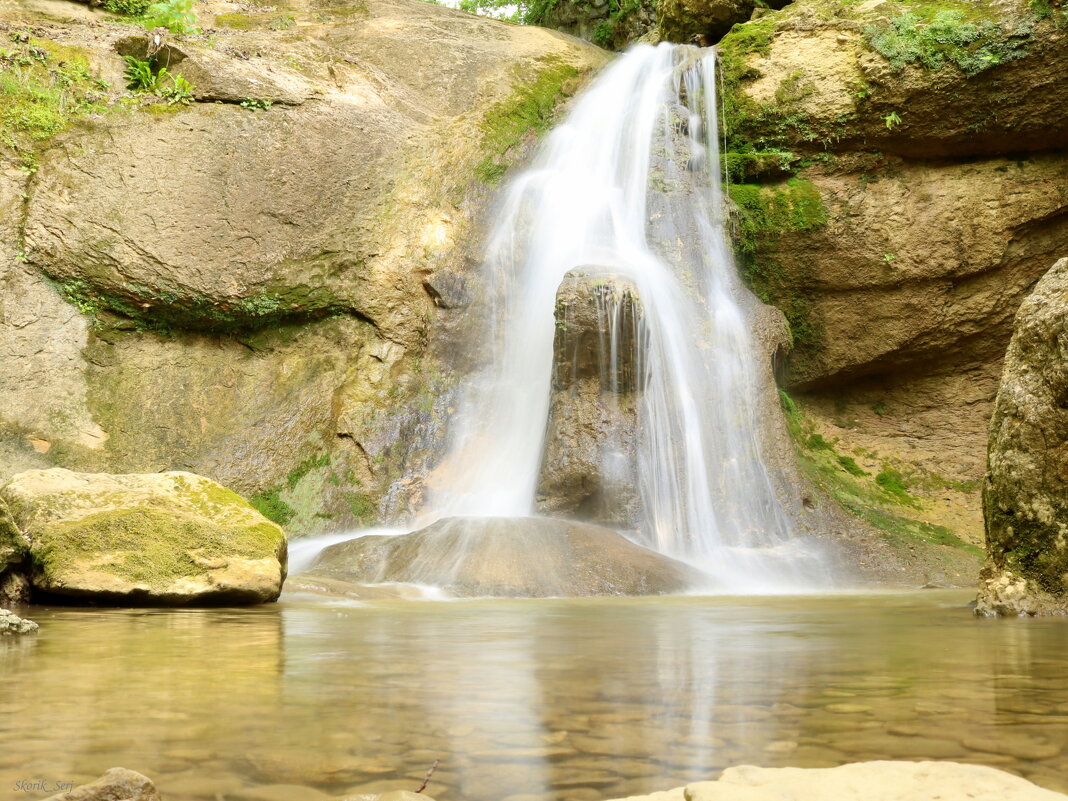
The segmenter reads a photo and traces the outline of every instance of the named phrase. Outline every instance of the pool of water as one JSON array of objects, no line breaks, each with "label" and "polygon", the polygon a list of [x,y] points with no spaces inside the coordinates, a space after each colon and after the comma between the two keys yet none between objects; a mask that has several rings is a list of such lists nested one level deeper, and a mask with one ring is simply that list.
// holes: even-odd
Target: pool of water
[{"label": "pool of water", "polygon": [[42,625],[39,636],[0,640],[0,797],[41,798],[48,792],[15,789],[18,782],[86,781],[118,764],[153,776],[167,801],[250,798],[249,787],[290,784],[287,799],[306,801],[347,793],[417,788],[431,763],[441,760],[426,792],[443,801],[591,800],[661,789],[704,778],[731,764],[826,766],[877,758],[957,760],[1003,767],[1051,789],[1068,792],[1068,620],[975,620],[962,590],[809,597],[407,602],[335,605],[296,596],[264,607],[214,610],[142,610],[45,608],[23,609]]}]

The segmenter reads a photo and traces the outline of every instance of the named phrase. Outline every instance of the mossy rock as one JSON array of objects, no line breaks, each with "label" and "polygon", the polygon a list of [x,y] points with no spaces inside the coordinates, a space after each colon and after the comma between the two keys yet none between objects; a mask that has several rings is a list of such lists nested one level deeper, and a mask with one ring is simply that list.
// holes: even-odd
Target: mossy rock
[{"label": "mossy rock", "polygon": [[11,511],[12,522],[28,541],[34,593],[111,603],[162,605],[258,603],[277,599],[286,573],[287,552],[285,533],[235,493],[204,477],[182,472],[139,475],[85,474],[57,468],[18,473],[0,492]]}]

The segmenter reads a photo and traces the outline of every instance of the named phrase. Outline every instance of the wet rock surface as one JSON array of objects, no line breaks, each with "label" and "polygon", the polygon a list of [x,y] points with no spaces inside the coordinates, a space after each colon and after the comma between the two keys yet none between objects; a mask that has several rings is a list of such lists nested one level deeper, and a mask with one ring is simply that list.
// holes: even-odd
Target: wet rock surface
[{"label": "wet rock surface", "polygon": [[638,416],[644,380],[644,329],[642,305],[634,285],[618,276],[587,268],[569,271],[556,295],[552,391],[544,451],[536,498],[536,509],[544,514],[587,521],[603,525],[633,528],[639,524],[640,512],[637,466],[637,452],[640,427]]},{"label": "wet rock surface", "polygon": [[17,635],[34,633],[39,630],[38,624],[30,620],[19,617],[9,610],[5,609],[0,609],[0,635]]},{"label": "wet rock surface", "polygon": [[406,535],[362,537],[325,548],[304,578],[310,580],[324,578],[359,584],[394,582],[432,585],[455,597],[579,597],[605,595],[652,595],[683,592],[702,586],[704,575],[690,566],[636,545],[610,529],[587,524],[544,518],[446,518],[424,529]]},{"label": "wet rock surface", "polygon": [[988,472],[983,490],[988,559],[981,575],[976,613],[981,615],[1068,614],[1068,392],[1068,257],[1057,262],[1037,285],[1018,312],[991,423]]}]

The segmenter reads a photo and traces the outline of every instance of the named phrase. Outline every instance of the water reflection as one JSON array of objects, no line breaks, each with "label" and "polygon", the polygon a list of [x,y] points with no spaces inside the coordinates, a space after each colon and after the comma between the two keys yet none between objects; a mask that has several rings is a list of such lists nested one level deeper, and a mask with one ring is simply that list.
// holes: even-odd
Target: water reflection
[{"label": "water reflection", "polygon": [[442,760],[428,791],[443,801],[500,801],[511,796],[589,801],[661,788],[704,777],[731,763],[821,766],[872,758],[931,758],[978,762],[1014,770],[1052,789],[1067,790],[1068,694],[1068,632],[1061,621],[980,621],[970,618],[962,593],[788,598],[455,602],[333,606],[290,599],[275,607],[212,611],[34,610],[43,630],[33,646],[0,649],[0,787],[21,778],[88,779],[119,763],[154,775],[168,800],[229,798],[250,784],[298,784],[327,794],[416,788],[433,760]]}]

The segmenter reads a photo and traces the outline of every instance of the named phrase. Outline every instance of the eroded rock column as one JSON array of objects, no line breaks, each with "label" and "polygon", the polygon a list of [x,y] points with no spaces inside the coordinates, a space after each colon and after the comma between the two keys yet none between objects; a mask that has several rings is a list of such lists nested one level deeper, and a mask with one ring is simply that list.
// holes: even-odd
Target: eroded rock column
[{"label": "eroded rock column", "polygon": [[636,527],[640,507],[637,470],[638,407],[644,383],[644,327],[642,306],[633,283],[600,269],[584,267],[568,272],[557,293],[552,394],[545,447],[537,495],[537,508],[540,513],[620,527]]},{"label": "eroded rock column", "polygon": [[1018,312],[991,423],[987,473],[983,494],[988,559],[980,576],[977,615],[1025,615],[1068,614],[1068,258],[1061,258],[1039,282]]}]

